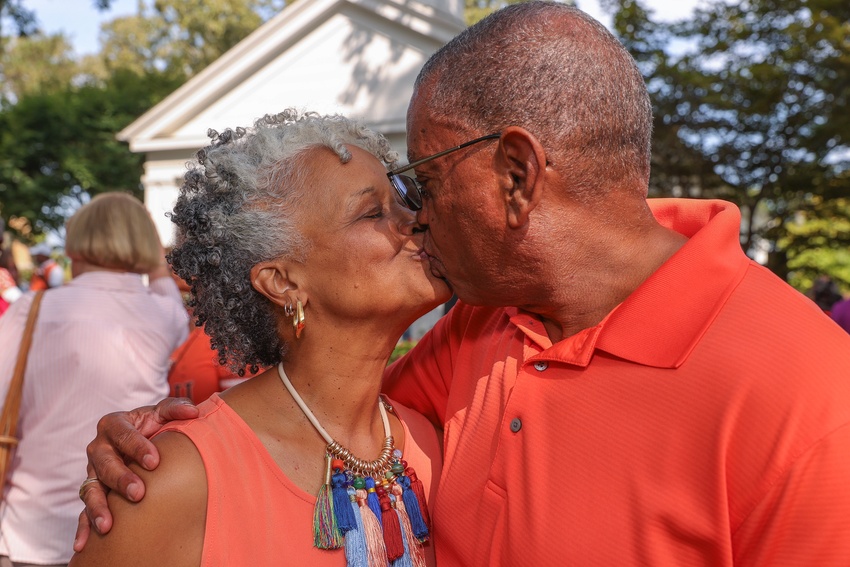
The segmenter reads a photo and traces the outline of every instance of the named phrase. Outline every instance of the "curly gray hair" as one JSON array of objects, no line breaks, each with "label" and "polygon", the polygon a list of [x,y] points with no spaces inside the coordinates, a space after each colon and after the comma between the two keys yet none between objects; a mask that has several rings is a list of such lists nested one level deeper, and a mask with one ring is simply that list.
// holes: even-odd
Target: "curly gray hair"
[{"label": "curly gray hair", "polygon": [[222,364],[243,375],[247,366],[253,374],[262,366],[271,366],[282,360],[286,347],[278,335],[273,304],[251,286],[250,271],[259,262],[285,257],[303,261],[307,256],[310,244],[296,229],[295,220],[298,216],[306,188],[304,182],[310,163],[311,150],[322,147],[335,151],[343,164],[352,158],[346,144],[362,148],[389,166],[396,164],[397,156],[384,137],[341,115],[326,115],[289,109],[275,115],[267,115],[255,122],[253,128],[227,129],[223,132],[209,131],[210,145],[198,151],[194,162],[190,162],[171,219],[177,226],[177,244],[168,257],[174,271],[191,286],[195,325],[204,325]]}]

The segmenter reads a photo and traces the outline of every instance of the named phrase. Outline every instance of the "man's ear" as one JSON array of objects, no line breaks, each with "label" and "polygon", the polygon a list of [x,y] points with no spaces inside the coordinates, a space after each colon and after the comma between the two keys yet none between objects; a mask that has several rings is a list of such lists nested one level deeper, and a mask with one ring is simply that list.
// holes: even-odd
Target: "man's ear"
[{"label": "man's ear", "polygon": [[284,307],[293,303],[292,294],[298,287],[292,279],[292,271],[287,260],[279,258],[272,260],[258,263],[251,268],[250,275],[252,285],[255,290],[266,297],[277,306]]},{"label": "man's ear", "polygon": [[535,136],[523,128],[514,125],[503,130],[497,153],[497,165],[502,183],[506,209],[506,220],[510,228],[517,229],[527,225],[529,213],[539,204],[542,197],[545,183],[546,157],[544,149]]}]

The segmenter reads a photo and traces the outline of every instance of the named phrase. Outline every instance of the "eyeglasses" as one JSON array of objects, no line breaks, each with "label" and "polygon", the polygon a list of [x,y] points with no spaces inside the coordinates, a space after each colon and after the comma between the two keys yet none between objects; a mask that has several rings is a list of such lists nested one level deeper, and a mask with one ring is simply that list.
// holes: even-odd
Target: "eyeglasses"
[{"label": "eyeglasses", "polygon": [[407,171],[427,162],[480,142],[487,140],[499,138],[502,133],[494,133],[464,143],[452,148],[437,153],[428,157],[420,159],[401,167],[389,171],[387,175],[405,206],[414,211],[419,211],[422,207],[422,196],[419,183],[413,178],[407,175],[402,175],[401,172]]}]

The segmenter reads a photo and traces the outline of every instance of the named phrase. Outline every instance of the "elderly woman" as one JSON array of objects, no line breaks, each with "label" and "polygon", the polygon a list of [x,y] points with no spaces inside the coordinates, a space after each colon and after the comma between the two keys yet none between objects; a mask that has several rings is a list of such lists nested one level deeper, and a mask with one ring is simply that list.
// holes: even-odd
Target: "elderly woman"
[{"label": "elderly woman", "polygon": [[153,439],[162,461],[153,473],[135,468],[147,487],[145,499],[135,504],[110,494],[115,524],[106,536],[93,536],[71,563],[75,567],[109,565],[168,565],[173,567],[207,565],[420,565],[433,563],[433,550],[429,542],[427,504],[440,468],[440,449],[435,429],[421,416],[379,396],[383,371],[399,337],[412,322],[450,297],[446,283],[430,274],[422,249],[422,235],[411,211],[403,207],[387,177],[386,165],[397,159],[385,139],[346,118],[288,111],[258,120],[252,128],[211,132],[212,144],[197,153],[197,162],[188,172],[172,217],[178,228],[177,244],[170,257],[175,272],[191,285],[197,324],[204,324],[221,361],[235,370],[265,366],[268,370],[204,402],[196,419],[169,424]]},{"label": "elderly woman", "polygon": [[[45,292],[34,330],[25,373],[18,432],[20,441],[11,467],[0,513],[0,565],[64,565],[69,561],[79,507],[78,488],[85,463],[85,448],[102,414],[132,405],[156,401],[168,392],[166,377],[169,354],[187,335],[187,318],[177,286],[172,280],[153,221],[141,202],[126,193],[100,194],[76,212],[67,224],[66,253],[72,260],[72,282]],[[24,294],[0,319],[0,378],[0,392],[7,392],[33,294]],[[149,287],[143,281],[142,274],[149,275]]]}]

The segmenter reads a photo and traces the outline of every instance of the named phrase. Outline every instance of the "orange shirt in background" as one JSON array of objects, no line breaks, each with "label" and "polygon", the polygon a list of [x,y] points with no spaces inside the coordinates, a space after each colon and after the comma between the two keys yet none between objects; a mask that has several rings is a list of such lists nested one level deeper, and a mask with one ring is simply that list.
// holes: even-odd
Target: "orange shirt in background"
[{"label": "orange shirt in background", "polygon": [[171,365],[168,377],[171,396],[190,398],[193,403],[197,404],[207,399],[214,393],[223,391],[229,387],[250,377],[247,373],[244,377],[240,377],[218,362],[218,353],[211,348],[210,338],[204,331],[202,327],[195,327],[186,340],[171,354]]},{"label": "orange shirt in background", "polygon": [[739,242],[740,212],[731,203],[698,200],[650,200],[658,221],[690,238],[687,243],[599,324],[553,345],[537,316],[519,310],[456,305],[409,354],[388,369],[386,392],[444,427],[445,463],[433,515],[438,564],[442,567],[500,565],[701,566],[850,565],[850,336],[830,321],[811,301],[743,254]]},{"label": "orange shirt in background", "polygon": [[61,285],[63,276],[59,276],[62,272],[62,268],[55,260],[49,260],[48,262],[36,268],[31,277],[28,290],[35,291],[46,290]]}]

